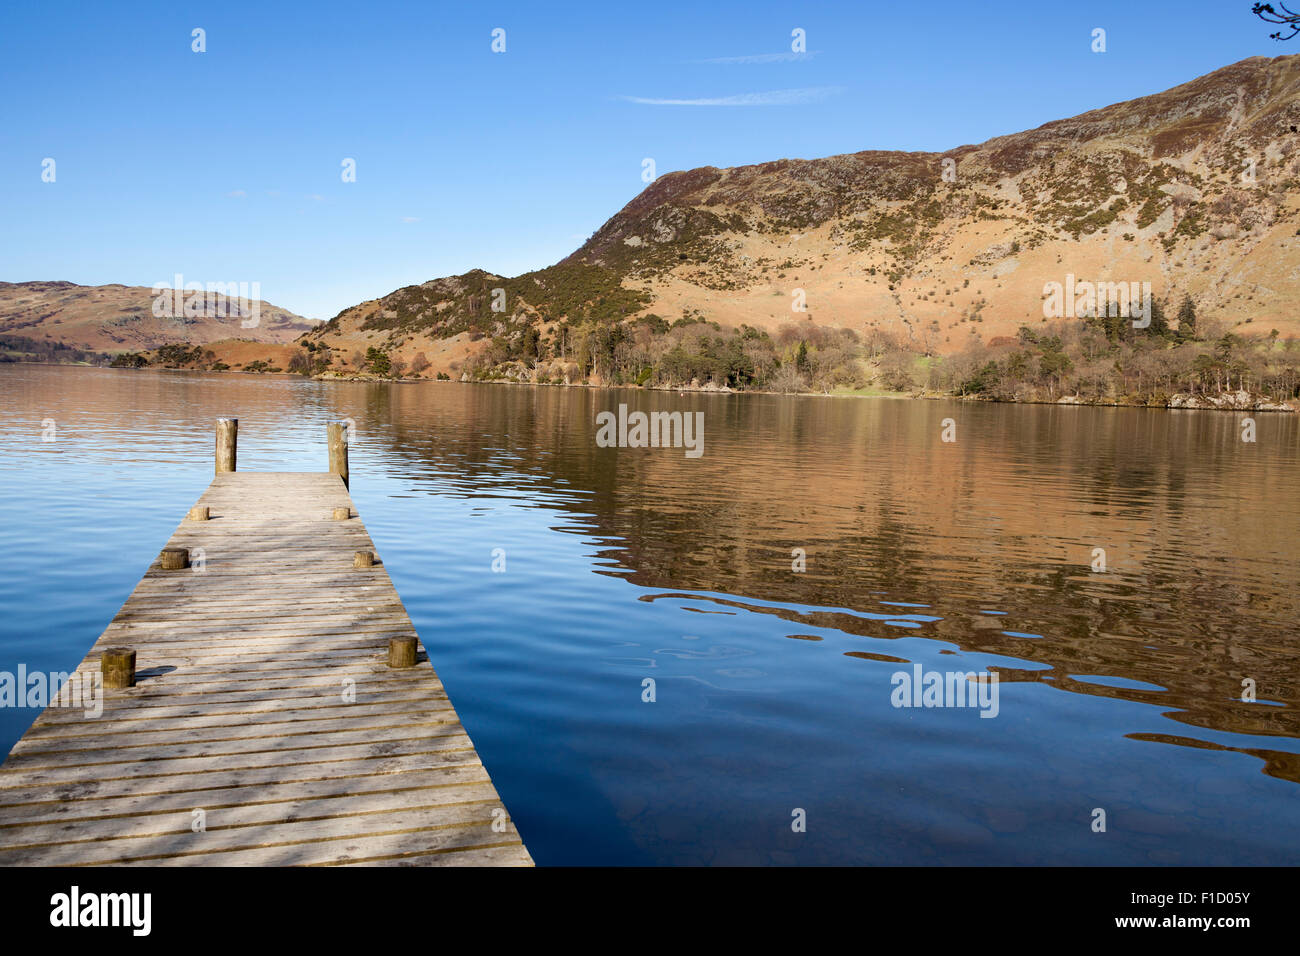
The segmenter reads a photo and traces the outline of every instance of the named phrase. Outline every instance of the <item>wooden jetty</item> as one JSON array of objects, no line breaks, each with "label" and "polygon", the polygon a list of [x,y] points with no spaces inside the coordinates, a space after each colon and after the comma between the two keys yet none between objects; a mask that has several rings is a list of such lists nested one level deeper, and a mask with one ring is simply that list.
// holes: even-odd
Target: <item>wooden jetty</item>
[{"label": "wooden jetty", "polygon": [[[532,861],[442,686],[418,644],[418,636],[349,496],[346,437],[341,422],[329,425],[330,473],[241,473],[235,469],[237,421],[218,421],[216,476],[65,687],[63,706],[48,706],[0,766],[0,865],[532,865]],[[86,686],[103,674],[102,715],[65,702],[79,679]]]}]

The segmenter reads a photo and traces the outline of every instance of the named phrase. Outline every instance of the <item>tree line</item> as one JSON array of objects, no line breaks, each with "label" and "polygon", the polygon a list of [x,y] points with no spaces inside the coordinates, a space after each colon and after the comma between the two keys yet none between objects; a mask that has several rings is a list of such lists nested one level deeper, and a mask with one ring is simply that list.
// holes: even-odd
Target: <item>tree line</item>
[{"label": "tree line", "polygon": [[654,313],[625,323],[560,322],[548,336],[532,325],[494,338],[465,368],[471,379],[672,387],[709,386],[745,390],[826,393],[867,388],[900,393],[929,393],[1003,401],[1055,401],[1068,396],[1083,402],[1164,405],[1177,395],[1207,396],[1239,391],[1277,402],[1300,398],[1300,344],[1273,329],[1266,335],[1247,336],[1230,330],[1220,319],[1198,317],[1193,300],[1184,297],[1171,324],[1161,303],[1153,301],[1149,324],[1138,329],[1129,317],[1101,315],[1021,326],[1017,334],[984,340],[977,335],[954,354],[938,355],[928,340],[919,347],[911,336],[879,328],[860,333],[795,321],[770,332],[745,325],[729,329],[691,310],[672,323]]},{"label": "tree line", "polygon": [[[1022,325],[1016,335],[985,340],[975,333],[956,353],[938,355],[932,340],[876,327],[862,333],[796,320],[771,331],[748,326],[726,327],[693,309],[671,322],[655,313],[617,322],[587,317],[545,326],[525,318],[492,338],[454,374],[471,380],[639,386],[664,388],[705,387],[790,393],[877,392],[942,395],[1000,401],[1056,401],[1067,398],[1086,403],[1168,405],[1178,396],[1210,397],[1245,391],[1253,400],[1292,401],[1300,396],[1300,342],[1273,329],[1265,335],[1245,335],[1218,319],[1199,317],[1190,297],[1183,299],[1172,323],[1160,302],[1153,302],[1149,325],[1137,329],[1129,317],[1103,315]],[[286,368],[295,374],[362,373],[381,378],[429,377],[431,364],[421,351],[407,361],[378,346],[346,353],[304,336]],[[227,367],[201,346],[163,346],[150,355],[129,352],[112,360],[114,366],[183,366],[222,370]],[[50,356],[79,354],[48,343],[39,343]],[[268,362],[253,362],[245,371],[282,371]],[[437,369],[438,379],[454,377]]]}]

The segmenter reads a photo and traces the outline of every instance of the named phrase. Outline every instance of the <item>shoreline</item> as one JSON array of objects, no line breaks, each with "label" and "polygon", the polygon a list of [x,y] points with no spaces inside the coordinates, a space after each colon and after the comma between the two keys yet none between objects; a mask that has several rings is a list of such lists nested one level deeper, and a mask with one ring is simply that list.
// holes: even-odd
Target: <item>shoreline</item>
[{"label": "shoreline", "polygon": [[[1029,399],[1003,400],[970,395],[954,395],[931,392],[861,394],[850,391],[822,392],[784,392],[711,386],[675,386],[613,385],[584,382],[575,383],[492,380],[437,379],[421,377],[386,378],[366,375],[304,375],[288,372],[249,371],[242,369],[195,369],[148,365],[147,370],[172,373],[268,376],[328,383],[413,385],[429,383],[467,385],[491,385],[548,388],[626,389],[648,392],[670,392],[712,395],[762,395],[818,398],[949,401],[1009,405],[1030,405],[1064,407],[1129,408],[1177,411],[1265,412],[1294,414],[1300,411],[1300,399],[1295,405],[1254,398],[1241,392],[1221,394],[1232,399],[1216,405],[1212,398],[1179,393],[1171,397],[1171,403],[1150,403],[1135,401],[1089,401],[1068,395],[1056,400]],[[50,363],[19,360],[0,364],[72,368],[97,368],[128,372],[146,370],[84,363]]]}]

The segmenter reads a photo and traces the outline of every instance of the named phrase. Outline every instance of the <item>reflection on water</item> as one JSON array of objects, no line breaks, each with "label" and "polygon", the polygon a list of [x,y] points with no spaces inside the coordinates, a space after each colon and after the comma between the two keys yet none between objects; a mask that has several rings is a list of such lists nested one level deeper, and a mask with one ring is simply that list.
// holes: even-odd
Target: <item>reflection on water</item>
[{"label": "reflection on water", "polygon": [[[0,668],[64,669],[80,659],[210,476],[213,417],[238,415],[243,470],[324,470],[324,421],[354,418],[353,495],[464,721],[538,863],[1294,863],[1300,844],[1299,656],[1295,652],[1300,429],[1294,416],[1259,416],[1256,444],[1241,442],[1239,414],[738,396],[458,385],[328,385],[292,379],[0,366]],[[633,409],[705,412],[705,457],[686,460],[679,450],[597,448],[594,415],[622,403]],[[931,671],[998,671],[1002,699],[996,720],[960,708],[893,709],[890,675],[916,663]],[[0,742],[11,746],[35,713],[0,709]],[[957,420],[957,442],[940,442],[941,420]],[[41,442],[41,421],[53,418],[58,441]],[[1107,832],[1092,832],[1093,809],[1106,809]],[[491,571],[494,548],[504,549],[505,571]],[[642,701],[646,677],[655,680],[654,702]],[[801,808],[807,832],[790,827]]]}]

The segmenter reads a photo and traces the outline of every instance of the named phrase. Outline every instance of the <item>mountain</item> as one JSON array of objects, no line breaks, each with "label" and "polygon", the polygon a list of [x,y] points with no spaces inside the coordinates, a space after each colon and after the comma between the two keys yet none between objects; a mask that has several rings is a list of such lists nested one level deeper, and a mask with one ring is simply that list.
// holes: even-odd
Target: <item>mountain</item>
[{"label": "mountain", "polygon": [[[335,368],[350,368],[372,347],[408,364],[421,352],[430,373],[540,354],[571,359],[572,330],[639,318],[645,321],[699,319],[775,332],[785,326],[889,333],[921,352],[940,355],[1015,336],[1020,325],[1042,323],[1045,284],[1078,280],[1146,283],[1171,312],[1188,296],[1199,313],[1241,333],[1300,334],[1300,152],[1300,56],[1252,57],[1162,93],[1123,102],[1029,130],[938,153],[870,151],[810,160],[789,159],[726,169],[708,167],[662,175],[602,226],[582,247],[554,266],[511,279],[477,270],[408,287],[347,309],[302,339],[310,350],[331,349]],[[791,310],[801,292],[807,311]]]},{"label": "mountain", "polygon": [[214,308],[190,310],[201,314],[157,317],[152,306],[159,293],[152,288],[117,285],[86,286],[56,281],[0,282],[0,340],[28,340],[55,343],[86,351],[117,352],[148,349],[171,344],[203,345],[222,339],[237,338],[269,343],[288,343],[319,323],[260,300],[257,326],[245,329],[239,315],[228,315],[226,296],[213,296]]}]

